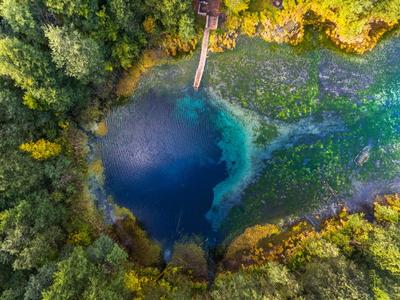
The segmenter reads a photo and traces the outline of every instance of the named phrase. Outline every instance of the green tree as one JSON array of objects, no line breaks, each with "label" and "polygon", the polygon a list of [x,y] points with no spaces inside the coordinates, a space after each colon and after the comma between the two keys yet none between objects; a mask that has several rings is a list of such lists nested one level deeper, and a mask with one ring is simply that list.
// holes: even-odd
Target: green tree
[{"label": "green tree", "polygon": [[367,278],[363,272],[352,262],[340,257],[322,260],[316,260],[305,265],[305,269],[304,274],[301,274],[300,278],[302,282],[304,290],[308,299],[369,299],[369,290]]},{"label": "green tree", "polygon": [[1,212],[0,219],[0,251],[6,253],[12,257],[12,265],[14,269],[26,269],[39,268],[56,257],[58,248],[60,243],[63,239],[63,235],[60,226],[63,214],[63,210],[59,207],[54,206],[44,193],[39,195],[35,195],[28,199],[20,202],[13,208]]},{"label": "green tree", "polygon": [[244,11],[248,8],[250,0],[225,0],[225,4],[229,10],[236,14],[242,11]]},{"label": "green tree", "polygon": [[137,44],[133,42],[131,42],[128,36],[126,35],[125,35],[115,43],[113,48],[112,51],[112,56],[118,63],[122,68],[126,69],[130,68],[135,60],[139,55],[140,50]]},{"label": "green tree", "polygon": [[51,263],[46,265],[45,265],[38,270],[38,272],[30,276],[25,291],[24,296],[24,300],[42,300],[42,291],[48,288],[52,284],[53,280],[53,275],[56,270],[56,266]]},{"label": "green tree", "polygon": [[366,244],[364,250],[367,255],[367,259],[373,263],[377,268],[394,276],[400,277],[400,231],[399,227],[395,225],[392,225],[387,228],[376,228],[372,233]]},{"label": "green tree", "polygon": [[299,295],[300,289],[300,285],[286,267],[282,265],[274,263],[269,263],[265,265],[246,268],[234,273],[222,273],[217,276],[211,294],[214,299],[222,300],[235,299],[292,299]]},{"label": "green tree", "polygon": [[108,267],[117,268],[123,263],[127,261],[127,256],[126,252],[122,250],[119,246],[108,237],[106,236],[102,236],[96,240],[92,246],[88,248],[87,252],[92,261],[93,261],[100,265]]},{"label": "green tree", "polygon": [[83,249],[79,247],[77,247],[68,258],[58,263],[57,270],[54,275],[53,283],[48,290],[43,293],[43,299],[79,299],[86,287],[87,281],[91,274],[96,274],[96,271],[86,257],[86,255]]},{"label": "green tree", "polygon": [[71,87],[66,84],[63,79],[53,68],[49,55],[35,47],[15,38],[4,38],[0,40],[0,75],[7,76],[15,81],[16,84],[25,91],[24,102],[31,108],[39,108],[61,110],[65,110],[69,108],[75,100],[74,97],[79,98],[79,89],[72,91]]},{"label": "green tree", "polygon": [[64,14],[68,16],[76,15],[88,17],[92,11],[96,11],[97,5],[97,0],[45,0],[46,6],[52,11],[59,14]]},{"label": "green tree", "polygon": [[27,282],[27,277],[25,272],[18,270],[13,270],[12,266],[6,262],[7,260],[6,256],[2,255],[2,253],[0,250],[0,260],[1,258],[0,267],[0,299],[8,300],[9,299],[19,299],[23,298],[24,289]]},{"label": "green tree", "polygon": [[122,29],[126,32],[133,33],[139,29],[140,25],[139,25],[142,19],[143,9],[143,5],[142,0],[136,1],[138,0],[110,0],[107,4],[113,21]]},{"label": "green tree", "polygon": [[73,25],[78,28],[83,32],[87,33],[92,32],[96,32],[99,28],[99,21],[96,14],[99,9],[98,5],[99,5],[98,0],[44,0],[44,4],[45,4],[48,11],[53,14],[53,17],[57,20],[59,24]]},{"label": "green tree", "polygon": [[27,39],[35,39],[40,38],[40,28],[38,22],[39,6],[32,1],[28,0],[20,0],[16,2],[15,0],[3,0],[0,4],[0,16],[3,17],[15,33],[23,34]]},{"label": "green tree", "polygon": [[183,15],[180,19],[178,25],[178,34],[180,38],[184,41],[187,41],[191,39],[195,36],[195,31],[193,25],[193,19],[188,15]]},{"label": "green tree", "polygon": [[98,82],[104,72],[104,55],[101,50],[101,48],[96,41],[91,38],[83,36],[80,32],[75,29],[63,27],[48,26],[45,30],[45,34],[49,41],[49,45],[53,61],[59,69],[62,69],[67,75],[75,78],[85,83],[92,81]]},{"label": "green tree", "polygon": [[58,263],[57,270],[54,274],[53,283],[48,289],[43,292],[43,299],[83,299],[87,300],[104,299],[122,299],[127,297],[127,291],[124,286],[124,263],[126,260],[126,253],[120,248],[108,237],[102,236],[90,247],[86,251],[80,247],[76,247],[70,255],[65,259]]},{"label": "green tree", "polygon": [[185,40],[193,38],[194,32],[194,16],[191,1],[186,0],[182,1],[178,0],[144,0],[147,5],[149,11],[160,23],[165,31],[172,34],[177,34],[181,39]]}]

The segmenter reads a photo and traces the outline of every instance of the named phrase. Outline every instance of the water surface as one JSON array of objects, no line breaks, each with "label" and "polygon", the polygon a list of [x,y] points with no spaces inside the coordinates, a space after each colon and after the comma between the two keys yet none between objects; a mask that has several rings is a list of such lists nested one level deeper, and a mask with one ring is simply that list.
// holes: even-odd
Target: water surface
[{"label": "water surface", "polygon": [[234,161],[241,156],[241,147],[236,145],[233,150],[229,151],[230,157],[225,159],[227,146],[233,142],[240,143],[241,134],[234,136],[234,142],[229,133],[241,130],[235,126],[235,119],[212,104],[205,94],[190,92],[190,88],[177,91],[162,93],[152,90],[145,95],[112,112],[107,121],[109,131],[107,136],[101,140],[101,145],[105,170],[107,191],[115,198],[117,203],[130,209],[155,239],[166,243],[194,234],[213,239],[213,234],[210,220],[206,220],[206,214],[211,208],[214,196],[214,187],[229,177],[227,166],[231,172],[235,165],[240,165],[241,161]]}]

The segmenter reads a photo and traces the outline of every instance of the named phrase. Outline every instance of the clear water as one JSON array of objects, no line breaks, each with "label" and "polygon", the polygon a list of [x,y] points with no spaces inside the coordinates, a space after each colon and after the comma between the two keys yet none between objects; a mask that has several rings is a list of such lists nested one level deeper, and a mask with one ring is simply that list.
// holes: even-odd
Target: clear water
[{"label": "clear water", "polygon": [[109,131],[107,136],[100,141],[105,168],[106,184],[109,193],[113,195],[118,204],[130,208],[154,238],[167,244],[183,237],[195,234],[212,239],[214,236],[211,224],[206,218],[206,214],[211,208],[214,196],[213,188],[232,175],[237,177],[237,169],[247,161],[242,158],[246,151],[243,140],[245,136],[237,120],[228,113],[212,104],[205,94],[191,92],[189,88],[175,92],[160,93],[156,91],[149,91],[145,96],[112,112],[107,121]]},{"label": "clear water", "polygon": [[[324,205],[346,200],[363,202],[378,193],[400,190],[399,177],[400,165],[400,39],[392,38],[383,42],[372,52],[362,56],[348,55],[319,42],[319,37],[311,35],[310,40],[299,47],[268,44],[258,40],[243,39],[236,50],[209,56],[201,93],[193,93],[190,88],[197,61],[197,56],[155,68],[145,76],[130,103],[113,111],[107,121],[109,129],[108,135],[100,141],[105,166],[106,188],[118,204],[130,208],[153,237],[168,244],[186,235],[197,234],[214,239],[218,228],[225,234],[241,231],[247,226],[257,223],[276,221],[280,218],[307,213]],[[261,123],[276,127],[277,135],[265,145],[256,145],[253,140]],[[361,168],[354,163],[354,158],[367,145],[372,145],[369,159]]]}]

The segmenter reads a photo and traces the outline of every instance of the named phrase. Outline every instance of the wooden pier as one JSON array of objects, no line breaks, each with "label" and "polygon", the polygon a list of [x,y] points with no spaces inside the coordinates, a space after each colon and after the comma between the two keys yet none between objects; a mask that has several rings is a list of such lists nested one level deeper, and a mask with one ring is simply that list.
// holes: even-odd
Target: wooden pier
[{"label": "wooden pier", "polygon": [[208,51],[209,38],[211,30],[216,30],[218,27],[220,0],[209,0],[207,1],[203,0],[199,2],[198,13],[200,15],[206,15],[206,23],[202,41],[200,57],[198,66],[196,72],[193,85],[194,89],[199,89],[205,68]]},{"label": "wooden pier", "polygon": [[210,30],[206,28],[203,35],[201,52],[198,66],[196,72],[193,87],[197,90],[200,86],[200,85],[205,67],[207,57],[208,49],[209,38]]}]

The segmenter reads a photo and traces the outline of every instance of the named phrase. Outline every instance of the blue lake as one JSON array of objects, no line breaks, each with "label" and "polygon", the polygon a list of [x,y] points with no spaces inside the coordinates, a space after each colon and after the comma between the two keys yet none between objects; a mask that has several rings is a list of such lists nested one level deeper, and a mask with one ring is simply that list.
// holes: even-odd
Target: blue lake
[{"label": "blue lake", "polygon": [[[168,246],[182,237],[195,234],[205,237],[212,241],[218,238],[215,232],[224,235],[238,232],[255,223],[277,222],[282,218],[293,218],[326,208],[344,201],[351,209],[373,200],[376,194],[399,191],[400,149],[398,114],[400,110],[398,53],[400,48],[400,40],[395,38],[382,42],[373,52],[360,56],[349,55],[320,46],[315,46],[309,51],[283,45],[278,46],[255,40],[239,43],[235,51],[209,56],[203,86],[204,91],[193,92],[191,86],[197,61],[195,56],[155,68],[144,76],[129,103],[113,110],[107,119],[108,135],[100,140],[106,180],[105,187],[117,204],[129,208],[153,237]],[[257,145],[254,141],[262,124],[272,125],[278,134],[264,145]],[[374,144],[368,160],[361,168],[354,163],[354,159],[368,144]],[[287,112],[295,112],[299,116],[292,118]]]},{"label": "blue lake", "polygon": [[[228,161],[221,159],[224,150],[221,145],[231,144],[225,131],[235,129],[240,130],[240,126],[235,126],[235,120],[211,103],[205,94],[185,90],[174,93],[162,93],[150,90],[147,94],[132,102],[113,111],[107,119],[108,133],[100,142],[105,172],[107,193],[112,195],[119,205],[129,208],[153,237],[166,245],[185,236],[198,235],[214,239],[215,235],[206,216],[212,206],[214,195],[213,188],[229,176],[227,166],[235,165],[235,155]],[[235,147],[238,152],[236,156],[240,156],[241,147]]]}]

